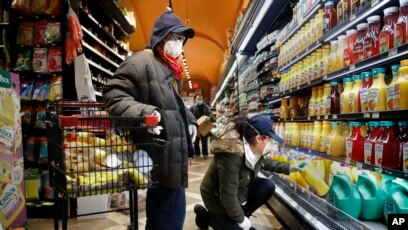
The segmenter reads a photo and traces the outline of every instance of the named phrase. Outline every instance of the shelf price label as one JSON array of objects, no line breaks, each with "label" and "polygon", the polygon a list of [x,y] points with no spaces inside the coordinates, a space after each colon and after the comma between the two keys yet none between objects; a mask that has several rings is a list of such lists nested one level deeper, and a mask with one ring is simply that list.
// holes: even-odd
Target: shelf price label
[{"label": "shelf price label", "polygon": [[374,113],[372,113],[372,118],[379,118],[380,117],[380,113],[376,112]]},{"label": "shelf price label", "polygon": [[388,57],[391,57],[396,55],[397,53],[398,55],[398,51],[397,48],[392,48],[394,49],[389,50],[388,55]]},{"label": "shelf price label", "polygon": [[356,163],[357,170],[358,169],[362,169],[363,168],[363,164],[360,162]]},{"label": "shelf price label", "polygon": [[335,119],[337,119],[337,114],[333,114],[332,118]]},{"label": "shelf price label", "polygon": [[326,121],[328,119],[328,115],[325,115],[324,118]]},{"label": "shelf price label", "polygon": [[346,158],[345,161],[346,164],[350,164],[351,162],[350,158]]},{"label": "shelf price label", "polygon": [[349,70],[351,71],[355,70],[355,65],[353,64],[354,65],[350,65]]},{"label": "shelf price label", "polygon": [[371,7],[372,7],[379,3],[379,0],[372,0],[371,3]]},{"label": "shelf price label", "polygon": [[370,118],[371,116],[371,114],[369,113],[365,113],[363,114],[364,118]]}]

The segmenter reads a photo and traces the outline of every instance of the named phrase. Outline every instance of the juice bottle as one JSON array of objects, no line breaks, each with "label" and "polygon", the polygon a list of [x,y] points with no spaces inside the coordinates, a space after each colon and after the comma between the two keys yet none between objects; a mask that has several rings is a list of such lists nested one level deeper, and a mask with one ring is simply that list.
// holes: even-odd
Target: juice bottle
[{"label": "juice bottle", "polygon": [[312,87],[312,94],[311,98],[309,102],[309,109],[308,116],[314,116],[316,115],[316,111],[315,106],[317,98],[317,87]]},{"label": "juice bottle", "polygon": [[356,63],[363,60],[365,55],[364,52],[364,39],[367,35],[368,29],[368,24],[366,23],[362,23],[357,25],[357,39],[354,46],[353,55],[354,53],[353,61]]},{"label": "juice bottle", "polygon": [[336,40],[330,42],[330,50],[329,63],[329,67],[328,69],[329,73],[333,72],[337,70],[337,57],[338,41]]},{"label": "juice bottle", "polygon": [[324,6],[325,6],[325,11],[323,15],[323,33],[327,33],[329,31],[337,25],[337,15],[336,10],[334,6],[334,1],[327,1]]},{"label": "juice bottle", "polygon": [[326,141],[327,145],[327,154],[332,156],[339,157],[343,155],[344,149],[343,151],[344,144],[344,140],[340,132],[339,131],[339,122],[335,121],[330,123],[331,127],[331,131]]},{"label": "juice bottle", "polygon": [[330,96],[331,90],[330,84],[324,84],[323,94],[320,100],[320,115],[323,116],[327,114],[327,98]]},{"label": "juice bottle", "polygon": [[395,88],[394,96],[395,94],[394,104],[395,102],[394,108],[397,109],[407,109],[408,107],[408,59],[401,61],[401,66],[399,72],[399,76],[398,80],[395,84]]},{"label": "juice bottle", "polygon": [[396,178],[396,179],[392,181],[392,185],[385,202],[384,207],[384,213],[386,221],[388,221],[388,214],[408,214],[408,181],[400,178]]},{"label": "juice bottle", "polygon": [[330,44],[324,44],[322,50],[322,57],[321,61],[320,72],[319,76],[323,76],[328,74],[329,72],[329,63],[330,53],[331,49]]},{"label": "juice bottle", "polygon": [[391,121],[381,121],[381,125],[383,130],[380,140],[379,138],[375,143],[375,160],[376,166],[384,167],[389,168],[396,169],[400,168],[401,157],[400,154],[400,146],[397,140],[396,141],[397,136],[395,131],[395,123]]},{"label": "juice bottle", "polygon": [[280,110],[281,110],[281,116],[279,117],[284,118],[288,118],[289,116],[289,109],[287,104],[287,100],[284,98],[282,98]]},{"label": "juice bottle", "polygon": [[321,37],[323,36],[323,19],[324,11],[323,9],[319,9],[318,14],[317,13],[315,17],[316,21],[316,25],[317,31],[316,40],[317,40]]},{"label": "juice bottle", "polygon": [[339,24],[343,22],[344,21],[343,8],[343,1],[339,0],[341,1],[338,1],[336,10],[337,14],[337,23]]},{"label": "juice bottle", "polygon": [[400,144],[400,148],[402,153],[402,164],[403,170],[404,172],[408,172],[408,122],[404,121],[400,121],[399,124],[400,130],[398,139],[397,139]]},{"label": "juice bottle", "polygon": [[351,133],[351,129],[350,122],[342,122],[342,132],[341,134],[343,138],[343,152],[342,156],[346,156],[346,149],[347,139],[350,135]]},{"label": "juice bottle", "polygon": [[398,20],[395,26],[394,43],[394,47],[396,47],[406,43],[408,34],[407,35],[408,29],[408,0],[400,0],[400,15]]},{"label": "juice bottle", "polygon": [[304,99],[304,101],[300,109],[301,109],[301,112],[302,116],[308,116],[308,110],[310,98],[310,96],[305,96]]},{"label": "juice bottle", "polygon": [[361,89],[360,92],[360,99],[361,111],[364,112],[368,111],[368,101],[369,97],[368,91],[372,84],[373,83],[372,72],[362,72],[361,75],[363,80],[363,84]]},{"label": "juice bottle", "polygon": [[394,47],[394,27],[398,20],[398,7],[389,7],[384,10],[384,25],[379,35],[380,41],[379,43],[380,47],[380,53],[385,52]]},{"label": "juice bottle", "polygon": [[355,75],[353,76],[354,80],[354,84],[352,89],[349,94],[349,112],[352,113],[356,113],[361,112],[360,98],[359,95],[360,90],[362,87],[362,79],[361,75]]},{"label": "juice bottle", "polygon": [[289,111],[290,118],[292,118],[300,116],[300,108],[298,102],[298,98],[295,96],[290,96],[290,100]]},{"label": "juice bottle", "polygon": [[344,35],[340,35],[342,36],[338,36],[338,47],[336,56],[337,58],[336,62],[337,64],[337,68],[335,69],[340,69],[344,67],[343,58],[344,50],[346,46],[346,36]]},{"label": "juice bottle", "polygon": [[326,114],[339,114],[340,112],[340,96],[338,88],[339,83],[336,81],[332,81],[334,82],[330,82],[331,89],[331,93],[330,94],[327,98],[326,109]]},{"label": "juice bottle", "polygon": [[321,77],[322,77],[321,72],[321,65],[323,57],[323,51],[322,49],[318,49],[316,52],[315,70],[315,74],[314,75],[315,79]]},{"label": "juice bottle", "polygon": [[351,77],[345,77],[343,81],[345,84],[345,88],[343,92],[341,93],[340,98],[340,103],[341,113],[343,114],[347,114],[349,111],[349,93],[351,92],[353,85],[353,81]]},{"label": "juice bottle", "polygon": [[384,78],[385,78],[385,69],[383,68],[374,68],[373,71],[374,78],[373,85],[369,88],[368,93],[369,91],[369,97],[368,110],[371,111],[385,111],[386,109],[386,86]]},{"label": "juice bottle", "polygon": [[360,8],[362,8],[367,5],[370,4],[370,0],[360,0]]},{"label": "juice bottle", "polygon": [[320,102],[322,98],[323,94],[323,86],[317,86],[317,95],[314,107],[315,109],[315,116],[320,116]]},{"label": "juice bottle", "polygon": [[346,45],[343,52],[343,64],[344,66],[348,66],[354,63],[353,56],[354,58],[354,52],[353,54],[354,49],[354,45],[357,39],[357,30],[353,29],[345,31],[347,35],[346,40]]},{"label": "juice bottle", "polygon": [[320,143],[320,152],[326,152],[327,150],[327,143],[328,137],[331,131],[331,128],[330,121],[323,121],[322,134],[321,132]]},{"label": "juice bottle", "polygon": [[368,31],[366,36],[364,40],[364,55],[365,55],[364,59],[366,59],[375,56],[379,54],[379,35],[381,27],[380,17],[379,15],[375,15],[367,18],[368,24]]},{"label": "juice bottle", "polygon": [[351,0],[351,15],[354,15],[359,11],[360,7],[360,0]]},{"label": "juice bottle", "polygon": [[300,146],[300,128],[299,123],[293,123],[293,127],[292,140],[292,145],[297,147]]},{"label": "juice bottle", "polygon": [[395,84],[398,80],[399,74],[400,65],[398,64],[396,64],[391,66],[392,72],[393,77],[391,82],[390,83],[387,87],[386,95],[387,97],[387,110],[393,110],[395,106],[394,104],[395,98]]},{"label": "juice bottle", "polygon": [[351,15],[351,0],[342,0],[343,4],[343,20],[347,20]]},{"label": "juice bottle", "polygon": [[322,122],[320,121],[315,121],[314,123],[313,140],[313,144],[312,149],[319,151],[320,147],[320,140],[322,129]]},{"label": "juice bottle", "polygon": [[364,160],[364,139],[362,135],[361,134],[361,129],[362,123],[360,122],[351,122],[352,131],[348,138],[346,140],[346,157],[347,159],[351,159],[355,161],[358,161],[363,162]]},{"label": "juice bottle", "polygon": [[368,126],[370,131],[369,134],[364,143],[364,161],[366,164],[370,164],[374,165],[375,163],[375,148],[374,150],[375,145],[375,141],[377,141],[381,136],[381,132],[382,132],[380,124],[380,122],[374,121],[373,122],[369,122]]}]

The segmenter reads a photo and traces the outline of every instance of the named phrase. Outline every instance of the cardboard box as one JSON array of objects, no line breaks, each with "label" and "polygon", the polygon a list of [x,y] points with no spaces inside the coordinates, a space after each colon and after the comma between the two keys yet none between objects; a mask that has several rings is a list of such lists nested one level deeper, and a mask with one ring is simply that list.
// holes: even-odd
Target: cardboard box
[{"label": "cardboard box", "polygon": [[211,123],[210,117],[206,116],[202,116],[197,120],[198,128],[198,132],[201,136],[205,136],[209,133],[211,129],[215,127],[216,126]]},{"label": "cardboard box", "polygon": [[[101,195],[95,195],[91,196],[79,197],[77,199],[77,206],[78,204],[77,213],[78,215],[91,213],[98,212],[107,212],[110,208],[110,194],[105,194]],[[94,219],[107,218],[107,213],[101,213],[103,214],[99,214],[84,216],[78,217],[78,219]]]}]

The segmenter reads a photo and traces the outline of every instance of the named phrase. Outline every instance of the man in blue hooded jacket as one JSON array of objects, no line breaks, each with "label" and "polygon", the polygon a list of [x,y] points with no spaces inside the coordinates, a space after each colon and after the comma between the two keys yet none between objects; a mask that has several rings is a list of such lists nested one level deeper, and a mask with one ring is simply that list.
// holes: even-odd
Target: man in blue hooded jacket
[{"label": "man in blue hooded jacket", "polygon": [[153,180],[158,181],[158,186],[148,189],[146,201],[146,212],[147,218],[146,229],[182,229],[186,212],[186,206],[185,189],[188,184],[187,172],[188,166],[188,157],[194,155],[193,143],[197,133],[195,116],[185,107],[179,95],[181,91],[182,81],[181,81],[183,69],[178,59],[182,53],[185,42],[194,36],[194,30],[183,25],[180,19],[172,12],[164,12],[156,21],[151,36],[149,47],[141,52],[137,52],[122,63],[112,78],[104,87],[103,96],[108,110],[111,115],[122,116],[140,116],[152,114],[158,116],[159,126],[149,129],[149,133],[146,134],[147,138],[152,138],[164,140],[164,144],[160,145],[148,152],[157,166],[153,168],[152,174]]}]

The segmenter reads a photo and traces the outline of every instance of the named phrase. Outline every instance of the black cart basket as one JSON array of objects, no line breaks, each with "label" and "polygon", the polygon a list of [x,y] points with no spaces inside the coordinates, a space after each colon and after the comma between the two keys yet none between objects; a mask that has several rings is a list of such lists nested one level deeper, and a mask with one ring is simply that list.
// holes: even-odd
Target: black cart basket
[{"label": "black cart basket", "polygon": [[[110,116],[106,113],[104,104],[93,102],[59,102],[48,106],[49,123],[47,123],[51,181],[56,193],[54,228],[58,230],[59,220],[62,216],[62,229],[67,229],[68,218],[72,218],[77,216],[68,215],[68,199],[77,197],[95,195],[115,193],[123,191],[129,191],[130,220],[130,229],[137,229],[137,190],[151,187],[155,185],[151,178],[151,171],[155,167],[154,162],[149,156],[149,152],[156,151],[167,144],[148,135],[148,130],[159,124],[156,116],[132,117],[122,117]],[[84,214],[87,215],[98,214],[103,212]]]}]

